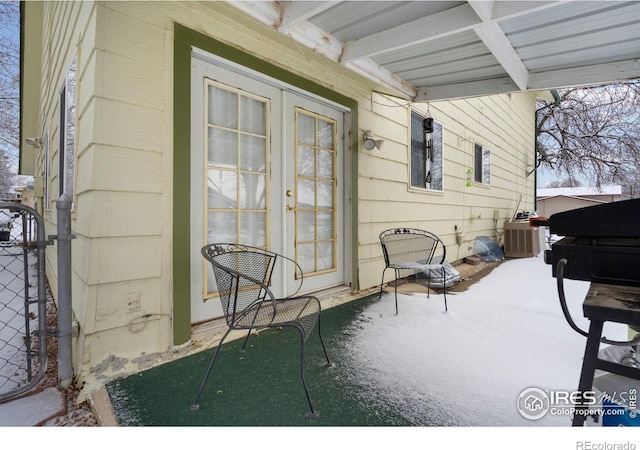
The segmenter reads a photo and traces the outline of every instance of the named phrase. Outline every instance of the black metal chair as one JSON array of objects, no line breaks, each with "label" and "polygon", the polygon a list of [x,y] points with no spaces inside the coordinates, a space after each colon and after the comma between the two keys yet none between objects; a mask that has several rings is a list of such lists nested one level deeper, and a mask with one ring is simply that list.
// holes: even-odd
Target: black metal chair
[{"label": "black metal chair", "polygon": [[396,314],[398,314],[397,287],[397,281],[402,270],[412,270],[415,274],[424,272],[427,276],[427,288],[431,289],[431,278],[433,273],[442,275],[445,311],[448,311],[446,295],[446,270],[444,264],[446,256],[446,247],[441,239],[433,233],[424,230],[412,228],[394,228],[383,231],[379,236],[385,261],[385,266],[382,275],[380,298],[382,295],[384,284],[384,276],[387,269],[393,269],[395,273],[394,287],[395,291]]},{"label": "black metal chair", "polygon": [[[192,410],[199,409],[199,400],[222,344],[232,330],[248,330],[242,349],[243,353],[252,330],[290,326],[298,330],[301,339],[300,354],[300,374],[310,410],[307,416],[316,417],[320,414],[313,407],[304,373],[304,357],[305,343],[317,321],[320,340],[328,366],[331,365],[322,336],[320,324],[321,308],[319,300],[315,297],[307,295],[296,296],[302,285],[302,271],[295,261],[283,256],[260,248],[230,243],[214,243],[203,247],[200,252],[212,265],[228,329],[223,336],[214,352],[194,401],[191,405]],[[300,278],[298,289],[293,295],[282,299],[276,298],[270,289],[271,277],[277,262],[283,259],[296,264]]]}]

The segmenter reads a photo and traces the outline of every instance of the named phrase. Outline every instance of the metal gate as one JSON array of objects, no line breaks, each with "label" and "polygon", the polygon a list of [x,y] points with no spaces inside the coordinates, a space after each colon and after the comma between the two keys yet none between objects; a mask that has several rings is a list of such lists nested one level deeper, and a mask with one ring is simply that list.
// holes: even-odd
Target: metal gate
[{"label": "metal gate", "polygon": [[43,377],[47,367],[47,331],[45,269],[45,250],[44,227],[42,218],[34,209],[20,204],[8,203],[0,203],[0,402],[21,395],[35,386]]}]

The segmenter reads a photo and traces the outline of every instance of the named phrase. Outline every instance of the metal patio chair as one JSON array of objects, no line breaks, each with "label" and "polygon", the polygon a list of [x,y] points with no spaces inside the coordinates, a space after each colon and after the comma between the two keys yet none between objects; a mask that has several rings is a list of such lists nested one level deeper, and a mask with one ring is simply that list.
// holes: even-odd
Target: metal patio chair
[{"label": "metal patio chair", "polygon": [[228,329],[223,336],[214,352],[194,401],[191,405],[192,410],[199,409],[199,400],[220,349],[228,334],[233,330],[248,330],[241,350],[243,353],[252,330],[290,326],[296,329],[300,336],[300,375],[310,410],[307,416],[316,417],[320,414],[313,407],[304,373],[304,357],[305,343],[317,322],[319,335],[327,366],[331,365],[322,336],[320,324],[321,308],[319,300],[315,297],[307,295],[296,296],[302,285],[302,275],[296,293],[286,298],[276,298],[270,289],[271,277],[277,263],[286,260],[296,265],[299,274],[302,274],[301,268],[294,260],[260,248],[230,243],[214,243],[203,247],[200,252],[212,265]]},{"label": "metal patio chair", "polygon": [[412,228],[394,228],[383,231],[379,236],[385,261],[385,267],[382,274],[380,297],[382,296],[384,284],[384,276],[387,269],[393,269],[395,273],[395,278],[394,282],[396,314],[398,314],[397,281],[402,270],[413,270],[414,274],[424,272],[427,276],[427,288],[431,289],[431,278],[434,273],[442,276],[445,310],[448,311],[446,295],[446,271],[445,267],[446,247],[441,239],[433,233],[424,230]]}]

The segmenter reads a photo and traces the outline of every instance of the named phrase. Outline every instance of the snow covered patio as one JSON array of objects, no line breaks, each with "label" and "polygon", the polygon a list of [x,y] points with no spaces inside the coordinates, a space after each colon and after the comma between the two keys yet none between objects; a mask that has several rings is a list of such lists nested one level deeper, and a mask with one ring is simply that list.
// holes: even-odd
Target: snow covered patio
[{"label": "snow covered patio", "polygon": [[[323,330],[335,368],[323,368],[318,342],[312,337],[307,343],[306,370],[312,396],[321,416],[313,422],[305,418],[305,401],[297,370],[295,336],[284,331],[264,332],[250,340],[251,346],[243,357],[238,357],[239,341],[224,345],[198,412],[189,411],[189,405],[210,356],[209,350],[109,383],[107,388],[119,425],[278,426],[357,426],[570,427],[571,416],[548,414],[537,421],[526,419],[518,412],[517,401],[523,390],[534,387],[547,391],[573,391],[577,388],[585,340],[571,329],[563,317],[556,290],[556,281],[541,257],[507,260],[464,292],[448,292],[449,312],[444,312],[441,294],[399,294],[399,314],[395,315],[393,293],[385,293],[380,301],[372,296],[327,309],[323,317]],[[570,309],[580,328],[588,328],[580,307],[590,283],[566,279],[565,288]],[[606,324],[605,335],[611,339],[627,339],[627,326]]]}]

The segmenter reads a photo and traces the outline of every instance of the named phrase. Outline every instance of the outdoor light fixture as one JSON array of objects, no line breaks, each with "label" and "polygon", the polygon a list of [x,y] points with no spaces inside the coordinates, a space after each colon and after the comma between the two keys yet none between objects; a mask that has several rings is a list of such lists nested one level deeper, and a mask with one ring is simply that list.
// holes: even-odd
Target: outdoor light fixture
[{"label": "outdoor light fixture", "polygon": [[380,150],[384,142],[384,140],[378,140],[374,139],[373,133],[369,130],[366,130],[363,136],[363,141],[365,149],[370,150],[374,150],[372,149],[376,148]]},{"label": "outdoor light fixture", "polygon": [[36,137],[34,138],[27,138],[26,141],[27,145],[34,148],[40,148],[42,142],[40,138]]}]

